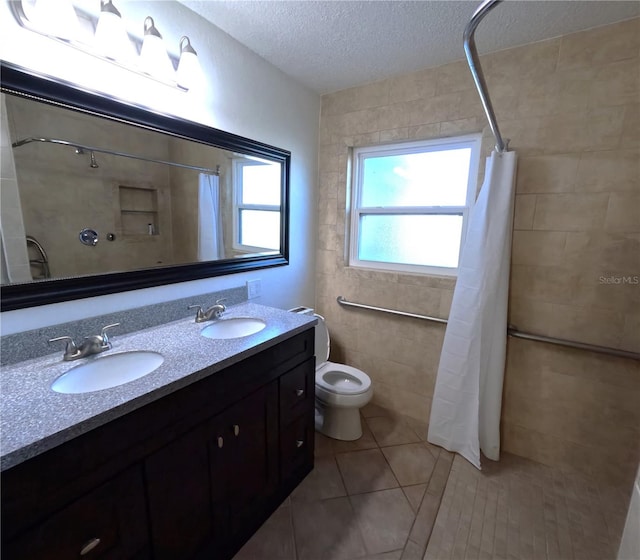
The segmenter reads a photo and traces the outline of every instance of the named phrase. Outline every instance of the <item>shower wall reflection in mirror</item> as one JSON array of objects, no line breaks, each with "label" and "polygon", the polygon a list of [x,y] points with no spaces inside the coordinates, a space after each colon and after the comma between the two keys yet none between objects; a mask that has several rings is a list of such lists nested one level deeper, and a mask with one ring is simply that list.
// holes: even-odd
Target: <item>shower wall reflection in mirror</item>
[{"label": "shower wall reflection in mirror", "polygon": [[[238,153],[10,95],[2,94],[3,116],[1,124],[3,139],[9,139],[12,149],[3,141],[3,180],[0,216],[2,227],[2,284],[28,282],[135,270],[249,256],[277,254],[281,249],[281,163]],[[14,164],[15,180],[6,180]]]}]

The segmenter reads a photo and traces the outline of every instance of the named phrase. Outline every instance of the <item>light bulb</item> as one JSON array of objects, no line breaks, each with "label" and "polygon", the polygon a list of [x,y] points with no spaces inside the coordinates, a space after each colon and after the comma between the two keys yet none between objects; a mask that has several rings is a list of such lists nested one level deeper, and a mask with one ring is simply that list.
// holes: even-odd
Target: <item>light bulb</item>
[{"label": "light bulb", "polygon": [[180,50],[181,52],[176,77],[178,84],[187,90],[191,90],[200,86],[202,82],[202,70],[196,52],[193,48],[188,37],[183,36],[180,41]]},{"label": "light bulb", "polygon": [[175,80],[175,71],[164,44],[162,37],[156,28],[152,17],[146,17],[144,24],[144,29],[145,33],[140,54],[140,64],[142,71],[158,78],[170,81]]},{"label": "light bulb", "polygon": [[73,40],[78,38],[80,31],[80,27],[76,12],[69,0],[37,0],[30,20],[39,31],[48,35],[52,35],[58,38],[68,40]]},{"label": "light bulb", "polygon": [[95,45],[98,51],[109,58],[126,63],[132,63],[135,53],[134,46],[130,40],[120,13],[110,0],[101,0],[101,11],[96,28],[94,39]]}]

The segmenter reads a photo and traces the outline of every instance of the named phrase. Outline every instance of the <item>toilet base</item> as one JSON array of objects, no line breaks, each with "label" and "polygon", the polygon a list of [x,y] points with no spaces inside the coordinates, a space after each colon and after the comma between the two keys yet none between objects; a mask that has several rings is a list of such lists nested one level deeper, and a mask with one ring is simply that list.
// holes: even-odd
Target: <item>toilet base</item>
[{"label": "toilet base", "polygon": [[362,429],[359,408],[337,408],[327,407],[320,403],[316,402],[315,427],[317,431],[331,438],[344,441],[353,441],[359,439],[362,435]]}]

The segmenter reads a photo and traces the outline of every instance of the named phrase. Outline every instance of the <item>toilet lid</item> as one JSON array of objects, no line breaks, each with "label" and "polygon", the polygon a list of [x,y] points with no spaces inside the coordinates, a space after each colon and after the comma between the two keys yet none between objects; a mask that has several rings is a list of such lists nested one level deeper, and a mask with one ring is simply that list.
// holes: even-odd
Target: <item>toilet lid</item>
[{"label": "toilet lid", "polygon": [[318,314],[314,314],[318,321],[317,325],[315,327],[315,345],[316,365],[316,369],[318,368],[328,361],[330,353],[330,340],[328,330],[326,326],[324,318]]},{"label": "toilet lid", "polygon": [[371,385],[370,378],[363,372],[350,366],[328,362],[316,374],[316,384],[328,392],[342,394],[357,394],[365,392],[369,389]]}]

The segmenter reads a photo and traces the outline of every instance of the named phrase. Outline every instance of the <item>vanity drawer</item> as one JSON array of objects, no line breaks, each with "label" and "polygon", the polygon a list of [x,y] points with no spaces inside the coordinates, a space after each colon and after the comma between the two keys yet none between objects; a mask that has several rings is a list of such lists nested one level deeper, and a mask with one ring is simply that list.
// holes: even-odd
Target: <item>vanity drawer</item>
[{"label": "vanity drawer", "polygon": [[280,449],[281,465],[280,463],[281,480],[286,480],[297,472],[296,471],[305,469],[308,471],[313,465],[315,428],[314,423],[314,417],[315,409],[311,408],[292,422],[285,428],[281,430]]},{"label": "vanity drawer", "polygon": [[313,408],[315,396],[315,359],[312,358],[301,364],[282,376],[281,375],[279,392],[280,398],[280,422],[284,425],[288,423],[308,408]]},{"label": "vanity drawer", "polygon": [[108,559],[149,558],[145,501],[141,469],[136,466],[78,499],[45,520],[35,528],[27,531],[3,546],[2,555],[3,560],[21,559],[50,560],[75,558]]}]

